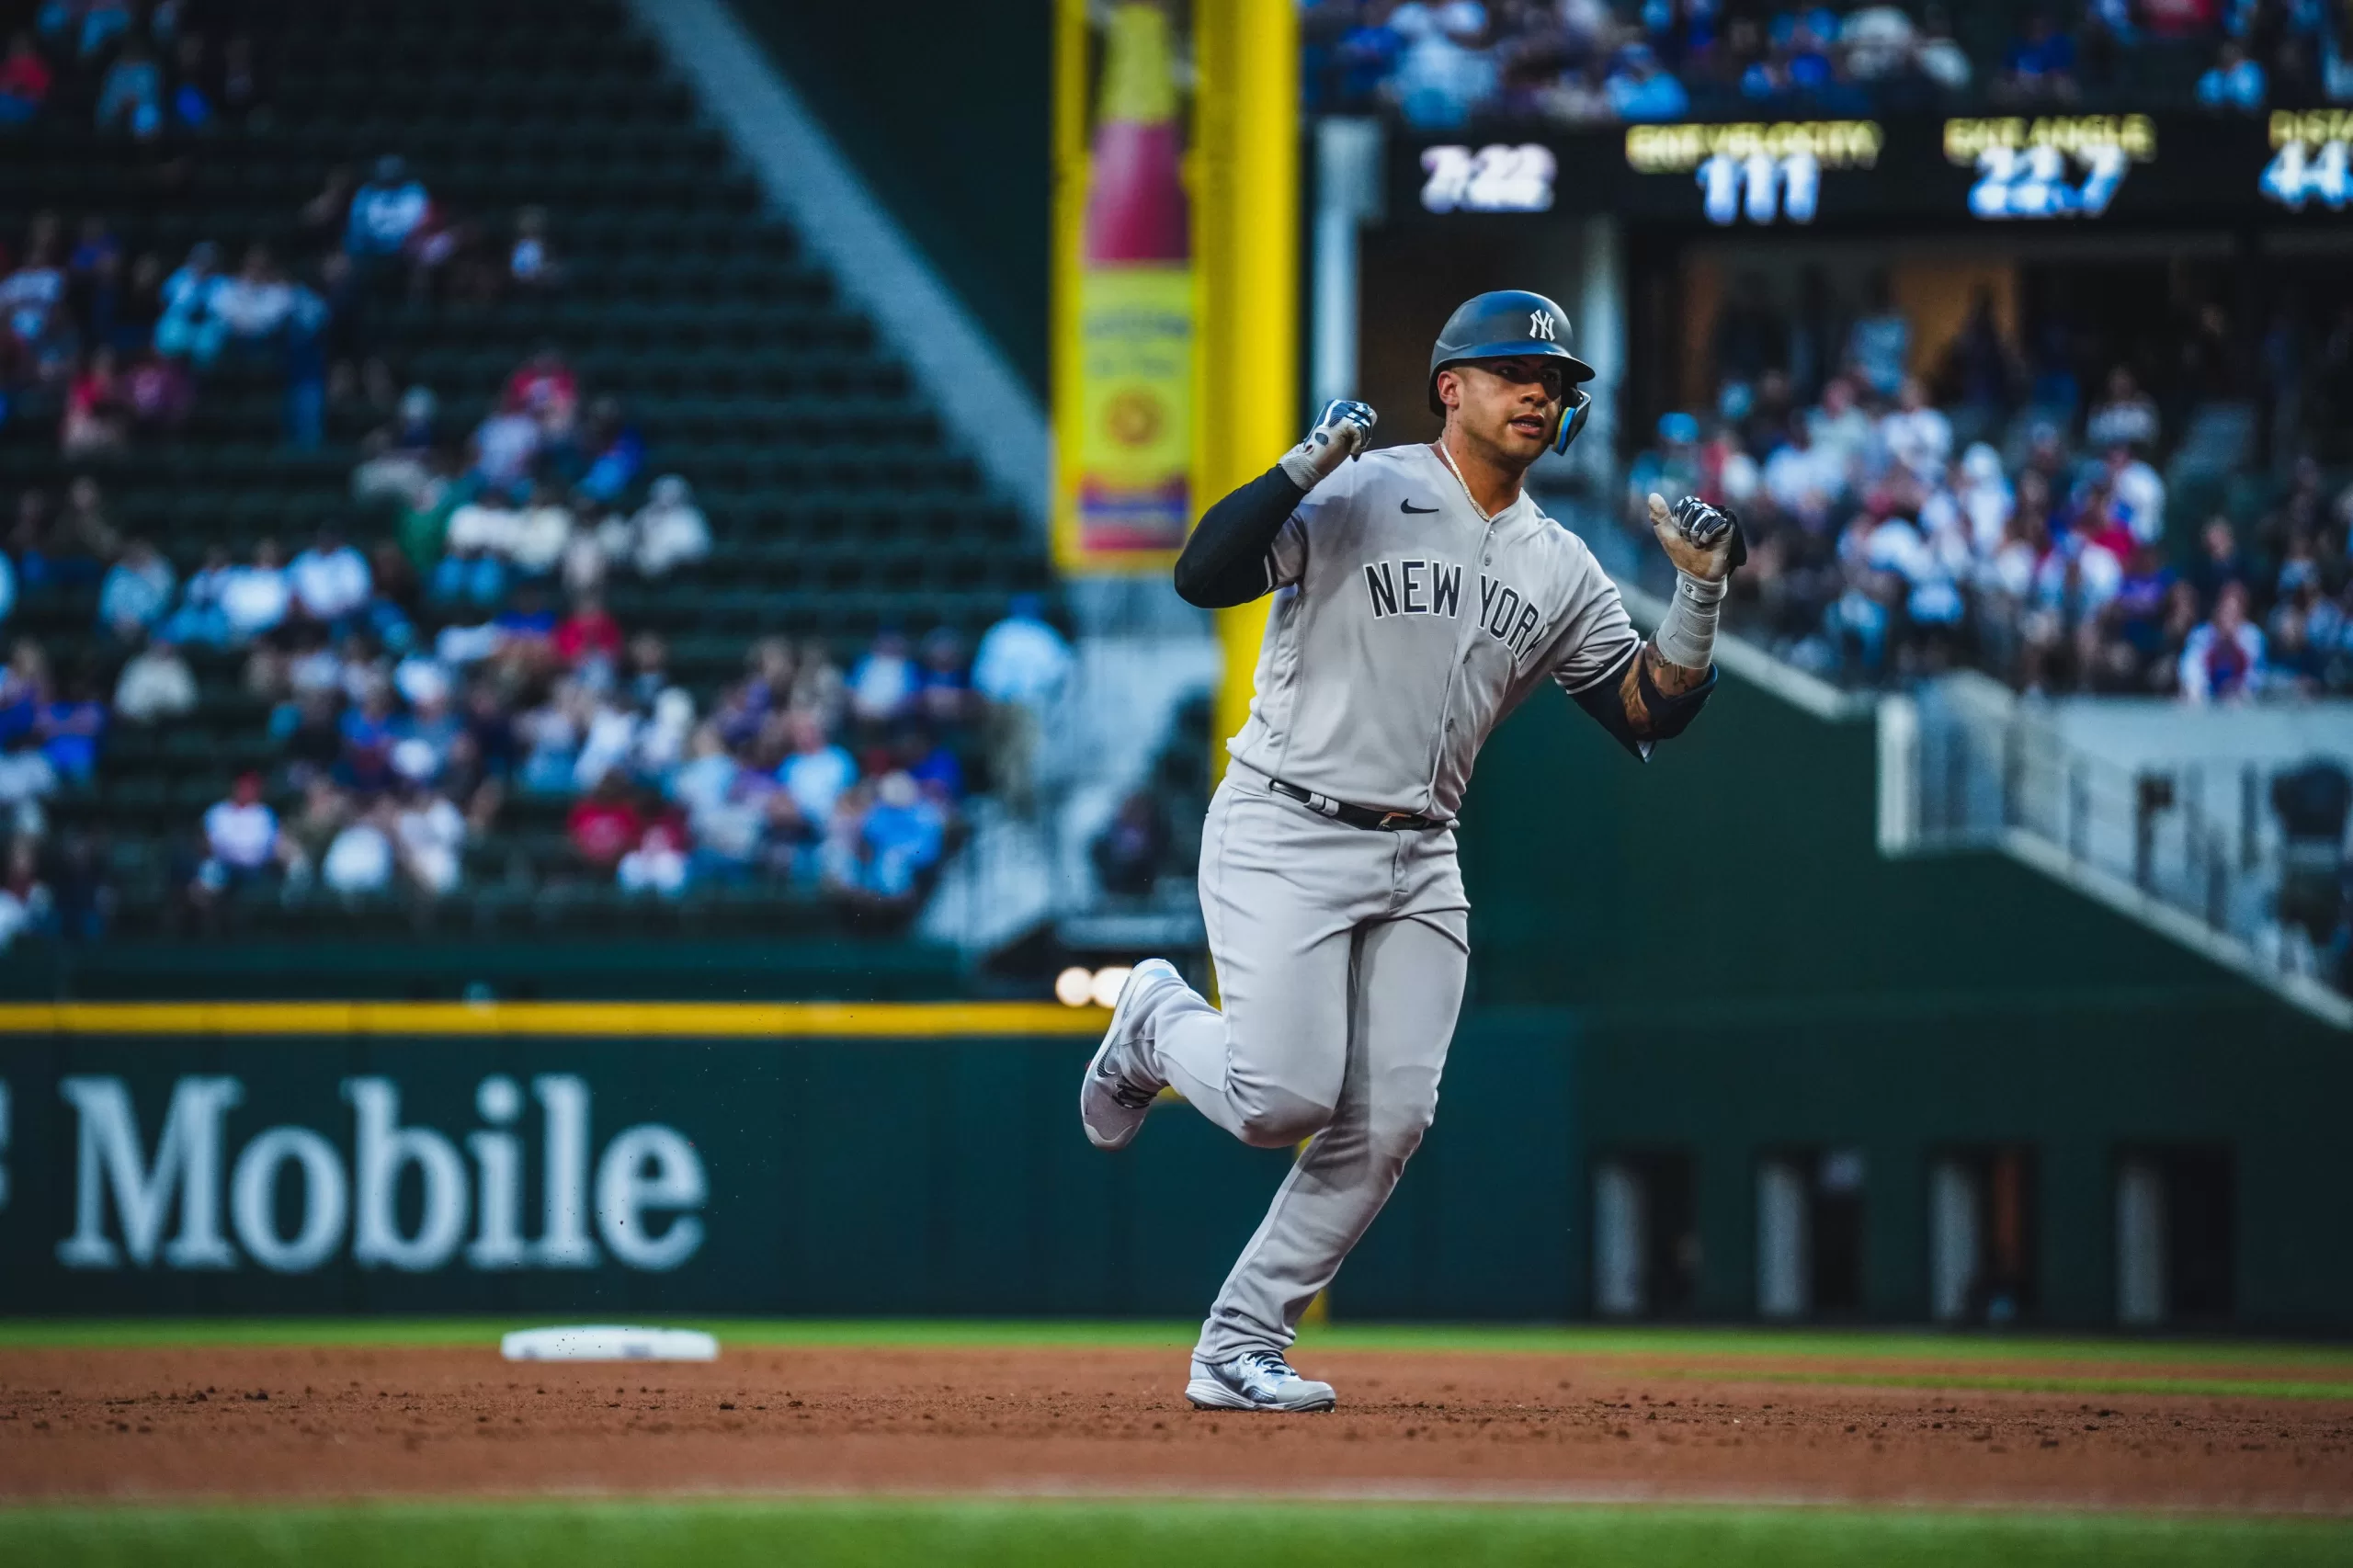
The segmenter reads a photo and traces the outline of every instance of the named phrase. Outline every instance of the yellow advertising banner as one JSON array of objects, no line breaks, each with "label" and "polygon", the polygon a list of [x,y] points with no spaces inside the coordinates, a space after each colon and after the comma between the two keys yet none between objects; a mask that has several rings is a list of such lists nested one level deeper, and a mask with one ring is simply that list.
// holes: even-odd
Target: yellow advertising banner
[{"label": "yellow advertising banner", "polygon": [[1056,443],[1055,540],[1059,565],[1074,572],[1163,571],[1182,544],[1193,514],[1199,305],[1188,172],[1190,126],[1185,85],[1190,7],[1181,0],[1115,0],[1108,6],[1061,0],[1057,30],[1054,409]]},{"label": "yellow advertising banner", "polygon": [[1181,546],[1188,522],[1189,472],[1192,465],[1195,278],[1189,266],[1142,264],[1083,269],[1079,284],[1080,372],[1077,384],[1075,521],[1080,547],[1090,555],[1117,551],[1163,551]]}]

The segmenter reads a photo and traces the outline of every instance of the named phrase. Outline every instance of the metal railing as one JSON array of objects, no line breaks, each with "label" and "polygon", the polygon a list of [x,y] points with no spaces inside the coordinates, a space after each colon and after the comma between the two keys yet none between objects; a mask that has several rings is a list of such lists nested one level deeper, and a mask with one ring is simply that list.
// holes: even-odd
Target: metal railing
[{"label": "metal railing", "polygon": [[[2308,1005],[2316,993],[2341,1000],[2307,942],[2283,927],[2277,915],[2286,845],[2269,800],[2267,766],[2247,759],[2170,759],[2128,767],[2070,744],[2048,719],[1983,677],[1960,676],[1930,684],[1913,697],[1889,699],[1881,707],[1881,846],[1897,853],[1995,847],[2070,881]],[[2328,1005],[2322,1011],[2351,1020],[2353,1012]]]}]

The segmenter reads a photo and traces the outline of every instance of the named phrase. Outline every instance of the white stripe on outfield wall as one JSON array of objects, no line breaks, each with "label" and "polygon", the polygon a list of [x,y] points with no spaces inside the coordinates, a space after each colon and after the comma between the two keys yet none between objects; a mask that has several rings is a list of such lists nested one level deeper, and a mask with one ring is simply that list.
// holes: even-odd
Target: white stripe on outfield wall
[{"label": "white stripe on outfield wall", "polygon": [[753,168],[768,199],[794,224],[802,242],[830,267],[843,291],[874,319],[892,349],[904,358],[995,488],[1020,506],[1030,527],[1042,536],[1050,504],[1050,460],[1046,415],[1030,391],[869,187],[767,52],[720,0],[629,0],[639,25],[657,40]]},{"label": "white stripe on outfield wall", "polygon": [[2019,828],[2007,828],[1996,842],[2008,856],[2143,924],[2208,959],[2232,970],[2338,1029],[2353,1029],[2353,999],[2309,976],[2281,972],[2265,961],[2250,945],[2213,929],[2195,916],[2141,891],[2124,879],[2073,858],[2063,848]]}]

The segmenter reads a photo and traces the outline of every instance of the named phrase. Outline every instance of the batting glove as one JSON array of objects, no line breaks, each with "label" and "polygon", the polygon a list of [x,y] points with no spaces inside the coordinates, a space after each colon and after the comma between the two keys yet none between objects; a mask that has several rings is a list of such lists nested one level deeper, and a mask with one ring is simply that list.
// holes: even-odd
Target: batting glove
[{"label": "batting glove", "polygon": [[1305,438],[1279,460],[1282,471],[1303,490],[1310,490],[1336,470],[1342,461],[1362,454],[1377,420],[1377,413],[1369,404],[1357,401],[1338,400],[1326,403]]},{"label": "batting glove", "polygon": [[1670,506],[1655,493],[1649,497],[1650,519],[1656,536],[1677,571],[1702,581],[1721,582],[1745,561],[1746,550],[1735,515],[1728,511],[1688,494]]}]

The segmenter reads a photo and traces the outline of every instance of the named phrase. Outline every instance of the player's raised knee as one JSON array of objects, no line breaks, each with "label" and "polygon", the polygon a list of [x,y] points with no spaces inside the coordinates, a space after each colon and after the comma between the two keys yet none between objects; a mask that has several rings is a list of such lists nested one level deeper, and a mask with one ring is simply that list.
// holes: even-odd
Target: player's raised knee
[{"label": "player's raised knee", "polygon": [[1276,1086],[1268,1085],[1252,1090],[1242,1103],[1243,1119],[1238,1132],[1245,1142],[1256,1147],[1287,1147],[1316,1134],[1329,1124],[1335,1112],[1333,1105]]}]

